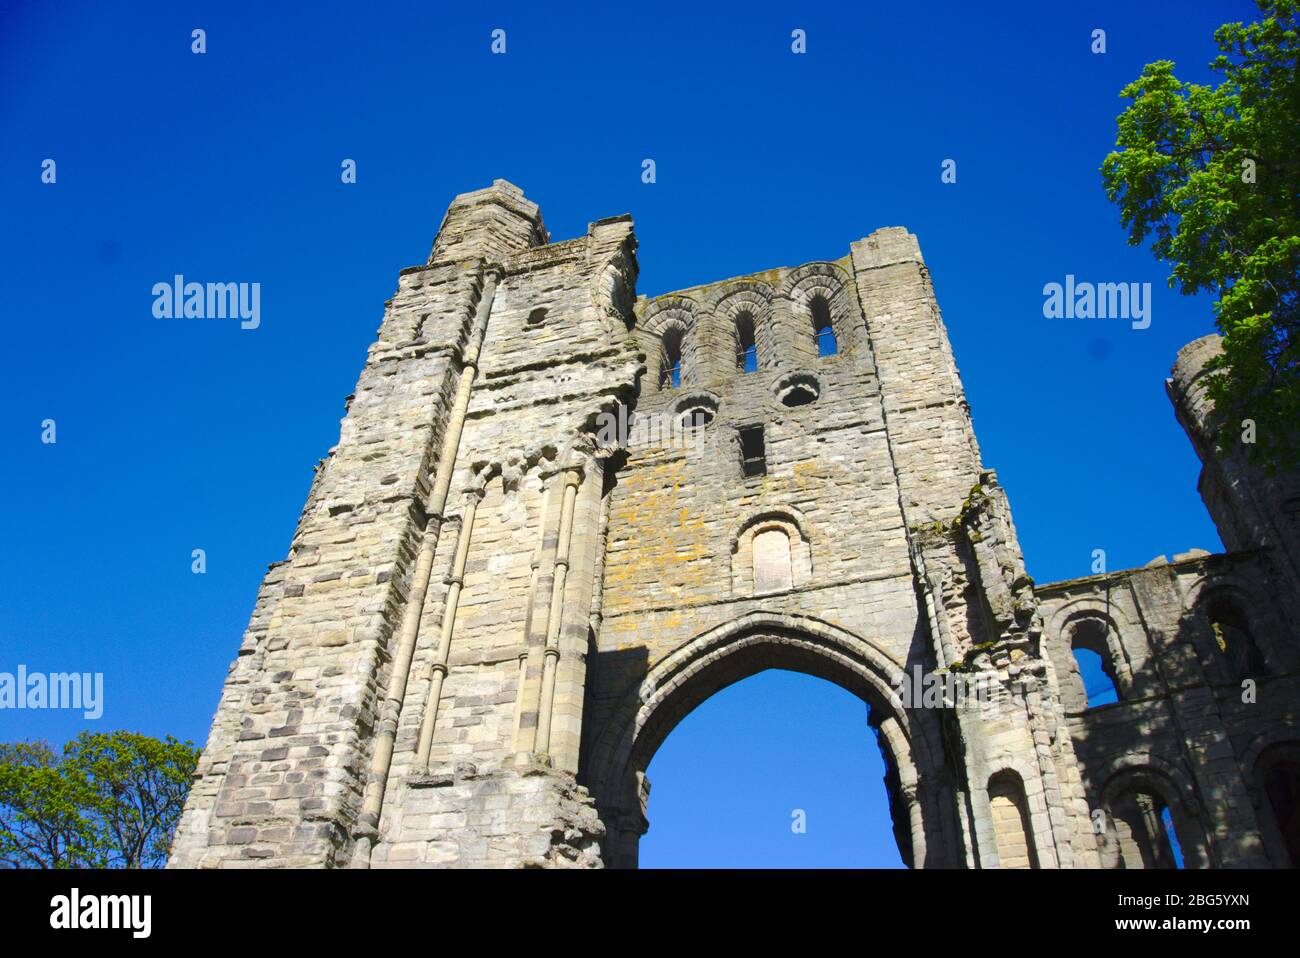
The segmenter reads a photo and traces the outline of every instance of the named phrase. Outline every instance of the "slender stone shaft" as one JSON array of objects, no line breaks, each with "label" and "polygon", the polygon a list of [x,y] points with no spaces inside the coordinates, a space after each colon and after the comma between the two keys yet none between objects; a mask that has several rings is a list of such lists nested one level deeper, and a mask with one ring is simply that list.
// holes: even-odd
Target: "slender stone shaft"
[{"label": "slender stone shaft", "polygon": [[416,763],[420,768],[428,765],[443,683],[446,675],[459,601],[463,588],[465,569],[479,497],[477,493],[469,495],[465,506],[457,540],[452,572],[447,580],[448,592],[442,618],[440,640],[431,668],[430,683],[416,751]]},{"label": "slender stone shaft", "polygon": [[459,448],[467,410],[478,368],[479,356],[486,331],[498,278],[496,272],[489,272],[485,277],[439,457],[435,479],[426,511],[429,518],[403,614],[398,642],[372,751],[367,784],[357,825],[358,838],[352,865],[362,867],[368,863],[370,849],[377,834],[396,735],[413,659],[448,492]]},{"label": "slender stone shaft", "polygon": [[578,476],[574,471],[566,475],[551,599],[544,656],[542,685],[535,750],[540,753],[547,753],[549,748],[557,665],[560,654],[559,643],[562,623],[564,593],[567,577],[574,508],[576,499]]}]

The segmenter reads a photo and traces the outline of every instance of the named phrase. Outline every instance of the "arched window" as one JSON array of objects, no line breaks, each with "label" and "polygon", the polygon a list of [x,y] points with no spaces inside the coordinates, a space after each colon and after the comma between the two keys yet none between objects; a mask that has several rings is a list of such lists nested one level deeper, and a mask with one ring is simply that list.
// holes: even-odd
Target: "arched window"
[{"label": "arched window", "polygon": [[779,593],[806,586],[812,578],[812,552],[797,519],[789,510],[782,509],[757,515],[744,522],[731,542],[732,564],[732,593],[738,598]]},{"label": "arched window", "polygon": [[1264,778],[1265,792],[1288,853],[1292,867],[1300,867],[1300,766],[1292,763],[1279,763],[1269,768]]},{"label": "arched window", "polygon": [[1263,658],[1255,641],[1246,618],[1241,609],[1230,597],[1219,595],[1211,598],[1206,606],[1206,615],[1211,627],[1215,644],[1232,679],[1236,680],[1265,673]]},{"label": "arched window", "polygon": [[738,315],[735,322],[736,348],[736,361],[737,369],[745,373],[757,371],[757,352],[755,334],[755,325],[752,315],[746,311]]},{"label": "arched window", "polygon": [[1289,867],[1300,868],[1300,744],[1286,743],[1267,750],[1256,765],[1256,776],[1288,860]]},{"label": "arched window", "polygon": [[836,354],[838,350],[838,344],[832,321],[829,303],[823,295],[818,293],[811,298],[809,305],[811,319],[817,342],[818,355],[823,357]]},{"label": "arched window", "polygon": [[659,379],[659,387],[678,388],[682,381],[682,331],[679,327],[673,326],[663,332],[662,341],[662,350]]},{"label": "arched window", "polygon": [[1108,642],[1106,624],[1101,619],[1083,619],[1073,627],[1071,637],[1071,648],[1084,688],[1088,708],[1119,701],[1118,683]]},{"label": "arched window", "polygon": [[786,591],[793,587],[790,543],[788,534],[781,528],[772,528],[760,532],[753,538],[754,593]]},{"label": "arched window", "polygon": [[1184,860],[1171,811],[1161,796],[1144,788],[1130,791],[1122,795],[1112,804],[1111,811],[1119,843],[1121,859],[1124,869],[1180,869],[1184,867]]},{"label": "arched window", "polygon": [[988,790],[997,852],[1000,867],[1006,869],[1034,869],[1039,867],[1022,781],[1017,774],[1009,770],[1003,770],[990,778]]}]

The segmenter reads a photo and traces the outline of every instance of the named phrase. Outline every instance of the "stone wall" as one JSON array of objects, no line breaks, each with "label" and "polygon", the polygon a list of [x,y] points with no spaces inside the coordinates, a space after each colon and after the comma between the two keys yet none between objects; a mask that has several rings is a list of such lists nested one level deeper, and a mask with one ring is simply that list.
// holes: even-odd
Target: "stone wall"
[{"label": "stone wall", "polygon": [[[1242,552],[1036,588],[1026,573],[1006,493],[981,460],[958,371],[916,237],[893,227],[853,243],[845,256],[637,299],[635,241],[629,216],[593,222],[584,237],[551,243],[536,205],[503,180],[452,202],[425,265],[403,270],[331,453],[320,465],[287,559],[271,567],[229,677],[173,849],[172,866],[458,867],[634,865],[647,818],[649,760],[680,719],[715,691],[766,668],[792,668],[836,682],[868,703],[901,855],[913,867],[1086,867],[1164,863],[1169,857],[1149,823],[1169,809],[1190,864],[1269,864],[1286,855],[1285,824],[1254,812],[1289,772],[1295,641],[1272,584],[1290,575],[1287,529],[1261,519],[1290,487],[1260,485],[1241,463],[1204,481],[1208,501],[1237,524]],[[1084,640],[1112,655],[1124,702],[1090,710],[1081,696],[1070,644]],[[1243,649],[1229,597],[1246,608],[1270,675],[1248,709],[1218,644]],[[1185,363],[1169,386],[1195,442],[1210,428],[1195,371]],[[909,682],[929,674],[987,691],[976,704],[906,699]],[[1105,629],[1074,632],[1105,596]]]},{"label": "stone wall", "polygon": [[[1172,867],[1166,831],[1171,826],[1187,867],[1295,867],[1298,820],[1281,821],[1275,801],[1289,774],[1294,795],[1300,736],[1300,650],[1297,644],[1293,531],[1284,506],[1296,495],[1296,476],[1267,474],[1250,464],[1244,450],[1220,456],[1213,450],[1218,429],[1238,430],[1238,424],[1219,423],[1205,389],[1211,361],[1222,352],[1217,337],[1204,337],[1181,350],[1167,386],[1179,418],[1204,463],[1199,487],[1230,553],[1216,556],[1200,550],[1154,559],[1146,567],[1043,586],[1037,590],[1045,617],[1045,636],[1092,809],[1096,810],[1102,863],[1110,867]],[[1104,659],[1118,701],[1090,706],[1072,650],[1081,645]]]},{"label": "stone wall", "polygon": [[[1118,807],[1135,792],[1153,796],[1169,809],[1187,867],[1289,867],[1292,863],[1277,828],[1258,765],[1264,751],[1297,740],[1300,725],[1300,677],[1294,621],[1283,617],[1276,597],[1267,591],[1270,569],[1259,554],[1210,555],[1202,552],[1158,559],[1145,568],[1053,584],[1038,589],[1047,624],[1045,634],[1053,669],[1058,674],[1090,808],[1102,811],[1101,860],[1110,867],[1144,867],[1118,848],[1123,828]],[[1220,649],[1207,611],[1213,598],[1225,594],[1239,601],[1262,656],[1262,668],[1238,675]],[[1089,707],[1071,647],[1077,629],[1099,622],[1116,675],[1117,702]]]}]

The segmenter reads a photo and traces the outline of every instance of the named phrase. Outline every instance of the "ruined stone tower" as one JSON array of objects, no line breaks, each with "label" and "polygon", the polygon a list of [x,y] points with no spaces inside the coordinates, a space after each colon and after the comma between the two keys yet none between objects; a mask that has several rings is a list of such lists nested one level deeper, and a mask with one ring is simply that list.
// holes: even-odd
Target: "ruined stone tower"
[{"label": "ruined stone tower", "polygon": [[[914,867],[1138,867],[1168,863],[1162,816],[1171,811],[1187,864],[1282,864],[1288,851],[1284,790],[1295,785],[1295,638],[1266,583],[1294,574],[1295,542],[1267,520],[1273,499],[1249,499],[1250,470],[1209,473],[1206,500],[1234,521],[1233,556],[1191,556],[1150,568],[1037,588],[1026,574],[1005,492],[981,462],[960,379],[915,236],[893,227],[853,243],[843,257],[638,299],[633,223],[627,215],[594,222],[581,238],[551,243],[536,205],[500,180],[451,203],[426,265],[403,270],[343,421],[339,442],[319,465],[287,558],[271,567],[230,673],[172,851],[173,867],[635,865],[650,786],[644,773],[657,747],[685,714],[722,687],[770,667],[823,676],[864,698],[889,771],[886,780],[901,856]],[[1121,701],[1089,710],[1070,651],[1095,646],[1108,653]],[[988,692],[982,703],[911,701],[907,684],[920,674],[960,675]],[[1273,711],[1229,716],[1239,674],[1227,662],[1260,676]],[[1170,387],[1194,440],[1209,420],[1186,368]],[[1244,612],[1224,612],[1237,590],[1249,597]],[[1172,737],[1167,748],[1140,734],[1145,726]],[[1293,730],[1264,739],[1262,721]]]}]

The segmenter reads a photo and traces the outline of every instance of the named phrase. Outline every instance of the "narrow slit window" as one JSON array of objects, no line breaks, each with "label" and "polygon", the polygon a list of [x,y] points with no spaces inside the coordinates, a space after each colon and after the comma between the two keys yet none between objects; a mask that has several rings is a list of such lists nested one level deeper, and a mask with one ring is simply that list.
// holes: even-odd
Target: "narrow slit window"
[{"label": "narrow slit window", "polygon": [[660,387],[679,388],[682,381],[682,331],[674,326],[664,333],[659,382]]},{"label": "narrow slit window", "polygon": [[747,477],[762,476],[766,474],[766,466],[764,433],[763,426],[744,427],[739,430],[743,475]]},{"label": "narrow slit window", "polygon": [[737,348],[736,363],[739,370],[744,373],[756,372],[757,368],[757,352],[754,321],[750,313],[744,312],[737,317],[736,324],[736,344]]},{"label": "narrow slit window", "polygon": [[816,337],[819,356],[835,355],[838,351],[838,344],[831,317],[829,303],[823,295],[819,294],[813,296],[810,302],[810,310],[812,323]]}]

